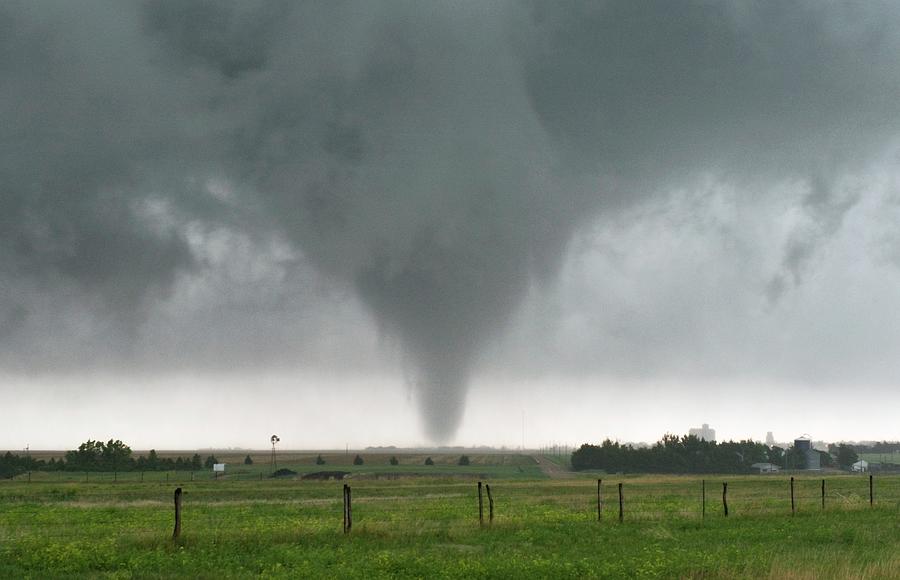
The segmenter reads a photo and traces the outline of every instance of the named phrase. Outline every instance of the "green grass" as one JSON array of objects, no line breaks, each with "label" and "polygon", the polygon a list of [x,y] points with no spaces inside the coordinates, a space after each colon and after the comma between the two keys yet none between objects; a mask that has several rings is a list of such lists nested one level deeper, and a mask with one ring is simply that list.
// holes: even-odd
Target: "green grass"
[{"label": "green grass", "polygon": [[860,453],[858,458],[868,462],[871,464],[878,464],[883,463],[887,464],[900,465],[900,451],[892,453]]},{"label": "green grass", "polygon": [[[791,516],[788,477],[727,477],[730,517],[724,518],[721,506],[721,477],[707,478],[707,517],[701,520],[700,479],[694,477],[640,476],[604,478],[604,511],[602,521],[596,521],[596,479],[489,479],[496,507],[494,524],[478,527],[476,482],[465,469],[443,465],[457,475],[383,480],[365,476],[362,470],[349,480],[353,490],[354,526],[351,535],[342,534],[341,482],[290,480],[149,481],[108,483],[0,482],[0,578],[93,577],[128,578],[159,577],[338,577],[342,578],[603,577],[785,577],[808,578],[862,576],[887,579],[900,576],[900,477],[876,477],[876,506],[869,509],[867,477],[828,477],[825,511],[821,510],[821,479],[797,478],[795,488],[796,516]],[[172,542],[172,492],[177,482],[184,488],[183,535]],[[625,522],[618,524],[616,483],[623,482]]]},{"label": "green grass", "polygon": [[[516,454],[469,454],[471,465],[463,467],[457,465],[460,454],[433,455],[434,465],[427,466],[423,463],[430,454],[420,453],[360,453],[364,460],[363,465],[352,465],[357,452],[343,453],[321,453],[326,464],[318,466],[315,462],[318,453],[285,452],[277,456],[277,468],[290,468],[300,475],[323,471],[342,471],[352,473],[355,477],[382,478],[421,476],[433,477],[496,478],[515,479],[520,478],[537,479],[545,477],[531,456]],[[217,480],[215,475],[209,468],[196,471],[126,471],[117,473],[105,472],[33,472],[30,477],[33,482],[111,483],[138,482],[194,482]],[[251,453],[254,464],[246,465],[242,462],[248,453],[211,452],[221,461],[226,463],[226,473],[218,478],[222,481],[266,479],[272,471],[270,456],[262,453]],[[390,465],[390,459],[395,454],[400,465]],[[19,475],[15,481],[27,481],[28,475]],[[193,452],[183,452],[181,456],[189,456]]]}]

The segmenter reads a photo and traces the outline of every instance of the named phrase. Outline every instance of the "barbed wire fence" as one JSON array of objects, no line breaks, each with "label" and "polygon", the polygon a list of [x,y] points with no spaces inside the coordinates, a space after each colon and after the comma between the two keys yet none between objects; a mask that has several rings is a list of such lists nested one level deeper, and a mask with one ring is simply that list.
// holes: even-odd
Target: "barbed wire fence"
[{"label": "barbed wire fence", "polygon": [[[13,525],[0,521],[0,542],[29,536],[73,541],[85,537],[82,510],[91,510],[92,533],[114,537],[122,533],[140,539],[197,534],[219,538],[237,538],[244,534],[293,536],[297,534],[369,533],[411,526],[418,531],[468,527],[527,526],[537,521],[553,524],[594,521],[601,525],[722,518],[734,521],[749,517],[791,517],[866,509],[900,510],[900,476],[860,476],[814,477],[773,476],[730,478],[721,476],[702,479],[670,478],[622,478],[554,480],[536,488],[534,481],[493,481],[490,487],[479,482],[406,482],[399,484],[376,481],[343,482],[343,497],[338,495],[339,484],[309,487],[300,482],[282,481],[276,486],[260,486],[236,491],[224,481],[192,487],[189,479],[145,481],[146,486],[120,486],[113,496],[100,480],[96,486],[85,486],[69,496],[65,487],[53,486],[39,496],[29,492],[43,486],[18,486],[19,493],[0,494],[0,508],[14,507],[18,521]],[[240,518],[223,521],[222,510],[239,510]],[[181,492],[176,500],[173,496],[175,483]],[[58,509],[54,506],[80,508],[74,510]],[[181,516],[176,525],[175,511]]]}]

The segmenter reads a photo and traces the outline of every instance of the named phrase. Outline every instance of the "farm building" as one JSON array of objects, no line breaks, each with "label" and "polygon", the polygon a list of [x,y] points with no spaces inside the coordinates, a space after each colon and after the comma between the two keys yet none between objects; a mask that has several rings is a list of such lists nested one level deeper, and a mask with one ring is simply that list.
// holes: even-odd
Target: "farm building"
[{"label": "farm building", "polygon": [[774,464],[770,463],[755,463],[751,465],[751,469],[757,470],[759,474],[766,473],[775,473],[780,471],[782,469],[780,467]]},{"label": "farm building", "polygon": [[794,448],[805,457],[805,469],[810,470],[821,470],[821,464],[819,452],[812,447],[812,442],[810,437],[804,435],[794,440]]},{"label": "farm building", "polygon": [[710,442],[714,442],[716,438],[715,434],[715,430],[710,428],[709,425],[704,423],[701,428],[689,428],[689,435],[695,436],[701,440]]},{"label": "farm building", "polygon": [[851,465],[851,471],[856,472],[865,472],[869,471],[869,463],[865,460],[859,460]]}]

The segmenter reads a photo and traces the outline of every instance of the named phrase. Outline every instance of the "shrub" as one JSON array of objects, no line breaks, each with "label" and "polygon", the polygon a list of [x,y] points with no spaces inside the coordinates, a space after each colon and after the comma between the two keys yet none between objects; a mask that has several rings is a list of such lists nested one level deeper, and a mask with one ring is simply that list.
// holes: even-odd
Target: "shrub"
[{"label": "shrub", "polygon": [[270,475],[270,478],[289,477],[296,476],[298,473],[290,469],[285,468],[281,468],[276,471]]},{"label": "shrub", "polygon": [[390,464],[395,466],[399,464],[399,462],[396,456],[392,456],[389,461]]},{"label": "shrub", "polygon": [[463,455],[459,458],[458,465],[462,466],[466,466],[470,465],[470,460],[467,455]]},{"label": "shrub", "polygon": [[252,465],[253,463],[253,461],[250,455],[249,454],[245,457],[244,462],[244,464],[247,465]]},{"label": "shrub", "polygon": [[431,457],[429,457],[424,461],[425,465],[430,465],[428,466],[434,465],[434,463]]},{"label": "shrub", "polygon": [[315,463],[318,465],[323,465],[326,463],[320,453],[316,458]]},{"label": "shrub", "polygon": [[353,462],[354,465],[363,465],[364,462],[361,456],[357,454],[354,459]]}]

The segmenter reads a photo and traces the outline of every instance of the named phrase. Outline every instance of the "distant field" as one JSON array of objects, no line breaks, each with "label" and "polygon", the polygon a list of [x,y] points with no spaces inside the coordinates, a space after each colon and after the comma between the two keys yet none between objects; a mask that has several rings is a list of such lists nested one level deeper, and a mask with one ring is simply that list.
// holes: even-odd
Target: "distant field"
[{"label": "distant field", "polygon": [[893,453],[863,453],[859,454],[859,458],[865,460],[870,463],[882,463],[900,465],[900,452],[895,452]]},{"label": "distant field", "polygon": [[[543,473],[531,456],[516,454],[466,454],[470,460],[470,466],[457,466],[461,454],[393,453],[374,453],[358,452],[365,462],[361,465],[352,464],[357,452],[321,452],[325,465],[316,465],[317,452],[289,452],[277,454],[277,468],[286,468],[301,474],[323,471],[341,471],[351,473],[356,477],[379,478],[423,476],[437,477],[502,478],[543,478]],[[210,469],[193,471],[124,471],[116,474],[109,472],[35,472],[31,474],[32,481],[69,482],[100,482],[199,481],[217,478]],[[253,465],[243,464],[248,452],[208,452],[199,453],[204,459],[211,454],[226,465],[226,470],[219,480],[257,480],[268,477],[272,471],[271,455],[263,452],[250,452]],[[159,457],[190,457],[195,451],[160,451]],[[394,466],[389,463],[394,455],[400,464]],[[434,465],[424,465],[428,457],[432,458]],[[28,477],[22,474],[17,480],[24,480]]]},{"label": "distant field", "polygon": [[[869,508],[867,476],[839,476],[826,478],[826,510],[821,509],[821,479],[797,477],[795,487],[796,516],[791,516],[788,476],[707,476],[706,518],[701,518],[701,479],[694,477],[664,476],[604,477],[602,521],[597,522],[596,479],[582,477],[569,479],[489,478],[497,512],[493,525],[478,526],[476,475],[453,465],[453,457],[433,458],[444,471],[430,477],[414,476],[394,480],[376,479],[361,468],[352,474],[354,528],[349,535],[342,534],[342,481],[236,479],[190,481],[186,473],[170,474],[170,480],[82,483],[0,481],[0,578],[94,576],[116,578],[147,577],[338,577],[342,578],[439,577],[542,577],[565,578],[603,577],[804,578],[839,577],[900,578],[900,476],[875,476],[875,508]],[[176,484],[184,488],[183,537],[172,542],[172,494]],[[530,468],[527,457],[509,456],[480,469]],[[624,523],[618,523],[617,483],[624,484]],[[722,481],[728,481],[729,518],[724,517],[721,499]],[[337,456],[324,467],[344,467]],[[419,470],[412,458],[402,469]]]}]

